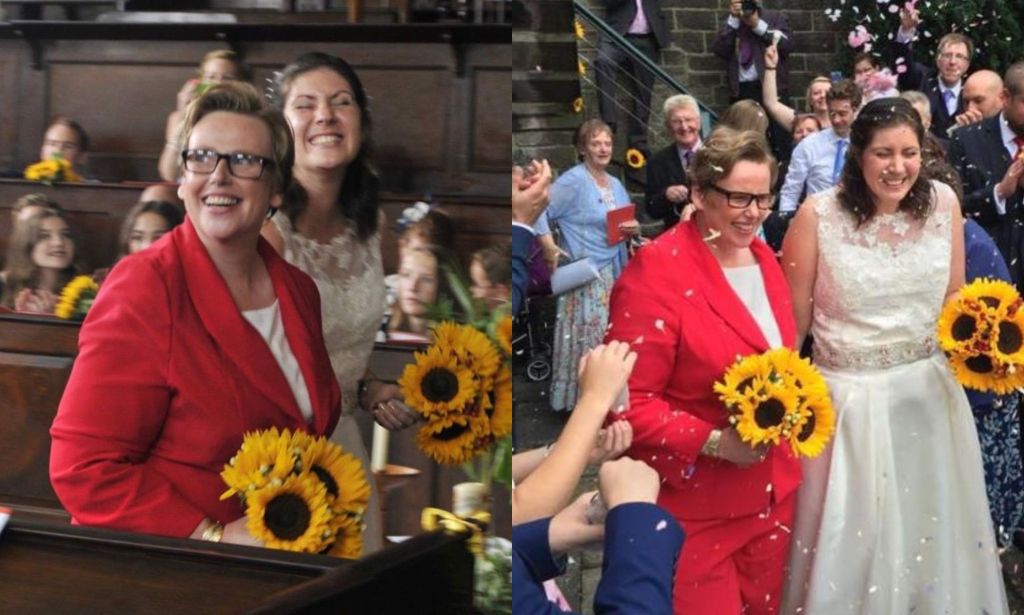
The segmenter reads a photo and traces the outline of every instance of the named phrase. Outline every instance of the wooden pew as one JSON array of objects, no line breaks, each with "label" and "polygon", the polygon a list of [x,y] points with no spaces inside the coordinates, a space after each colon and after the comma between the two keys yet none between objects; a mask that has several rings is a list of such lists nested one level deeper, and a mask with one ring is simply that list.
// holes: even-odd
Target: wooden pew
[{"label": "wooden pew", "polygon": [[0,537],[0,612],[25,614],[78,613],[186,613],[190,615],[225,613],[471,613],[473,563],[463,535],[424,534],[358,561],[180,539],[138,535],[91,528],[53,525],[16,515]]},{"label": "wooden pew", "polygon": [[[118,236],[125,214],[136,202],[144,184],[108,184],[96,183],[47,185],[23,180],[0,179],[0,267],[4,260],[11,228],[11,209],[17,199],[29,193],[40,192],[58,202],[67,212],[72,224],[82,238],[80,249],[84,263],[92,269],[110,266],[116,257]],[[497,242],[510,240],[511,209],[509,198],[461,195],[435,195],[434,199],[453,219],[457,228],[457,255],[466,267],[473,251]],[[422,195],[391,193],[380,194],[380,204],[389,222],[382,232],[382,248],[385,272],[397,271],[397,237],[392,224],[401,216],[402,210],[421,199]]]},{"label": "wooden pew", "polygon": [[[48,471],[50,445],[49,428],[55,415],[76,354],[79,325],[50,317],[0,314],[0,425],[0,501],[14,505],[20,510],[62,519],[68,518],[50,485]],[[461,469],[437,466],[419,451],[415,442],[416,429],[411,428],[392,435],[389,448],[389,463],[417,468],[421,474],[384,496],[386,535],[414,535],[420,532],[420,512],[424,506],[436,506],[451,510],[451,486],[466,479]],[[371,357],[370,367],[384,379],[395,380],[412,357],[415,347],[404,345],[378,345]],[[497,534],[510,537],[510,509],[506,504],[494,507],[494,527]],[[368,413],[360,412],[356,416],[365,444],[372,441],[373,418]],[[508,502],[508,492],[496,485],[494,502]]]}]

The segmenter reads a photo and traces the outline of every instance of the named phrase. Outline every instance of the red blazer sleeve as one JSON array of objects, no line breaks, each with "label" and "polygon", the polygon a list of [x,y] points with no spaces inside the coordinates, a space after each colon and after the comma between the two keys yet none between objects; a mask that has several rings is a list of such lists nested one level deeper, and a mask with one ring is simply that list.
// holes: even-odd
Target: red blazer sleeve
[{"label": "red blazer sleeve", "polygon": [[630,343],[638,358],[630,379],[630,409],[614,418],[626,418],[631,424],[635,435],[628,455],[644,461],[657,470],[664,480],[676,486],[683,485],[685,468],[691,467],[714,426],[691,413],[685,405],[668,401],[664,394],[678,369],[679,348],[683,324],[680,307],[685,290],[679,287],[676,268],[668,265],[683,259],[666,260],[663,245],[653,244],[642,249],[621,275],[611,294],[609,328],[605,341],[617,340]]},{"label": "red blazer sleeve", "polygon": [[147,457],[162,429],[174,392],[167,383],[168,362],[173,341],[169,293],[152,260],[127,259],[112,271],[82,327],[77,358],[51,430],[52,440],[50,467],[52,485],[67,510],[80,523],[153,534],[187,536],[205,516],[161,474],[150,467]]}]

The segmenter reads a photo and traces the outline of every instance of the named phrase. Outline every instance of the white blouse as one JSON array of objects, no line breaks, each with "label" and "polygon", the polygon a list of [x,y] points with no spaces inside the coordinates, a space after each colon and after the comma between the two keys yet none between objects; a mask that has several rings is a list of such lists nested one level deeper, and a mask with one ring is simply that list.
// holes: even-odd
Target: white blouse
[{"label": "white blouse", "polygon": [[730,285],[747,308],[760,328],[771,349],[782,346],[781,335],[767,295],[760,267],[756,265],[722,269]]},{"label": "white blouse", "polygon": [[299,365],[291,349],[286,337],[277,299],[269,307],[252,310],[242,311],[242,315],[253,325],[267,343],[273,355],[277,361],[295,397],[298,406],[305,420],[311,423],[313,415],[310,395]]}]

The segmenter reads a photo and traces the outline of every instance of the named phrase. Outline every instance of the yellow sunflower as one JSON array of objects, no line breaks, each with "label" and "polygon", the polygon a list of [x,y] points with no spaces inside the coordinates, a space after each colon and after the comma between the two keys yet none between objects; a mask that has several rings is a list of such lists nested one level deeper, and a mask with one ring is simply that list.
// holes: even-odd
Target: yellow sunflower
[{"label": "yellow sunflower", "polygon": [[629,148],[626,153],[626,161],[629,166],[634,169],[639,169],[644,167],[646,163],[643,153],[634,148]]},{"label": "yellow sunflower", "polygon": [[335,528],[335,539],[333,544],[328,552],[329,555],[348,559],[358,559],[362,554],[364,545],[363,542],[363,527],[361,523],[351,520],[347,520]]},{"label": "yellow sunflower", "polygon": [[834,432],[835,424],[835,415],[830,399],[827,395],[806,399],[799,409],[800,421],[790,435],[789,439],[794,455],[806,457],[815,457],[822,452]]},{"label": "yellow sunflower", "polygon": [[827,384],[817,368],[812,365],[808,359],[802,357],[796,352],[787,348],[783,348],[769,351],[769,361],[773,363],[776,372],[786,384],[794,389],[800,398],[827,396],[828,392]]},{"label": "yellow sunflower", "polygon": [[574,32],[577,39],[580,40],[585,37],[585,30],[583,25],[578,18],[574,20]]},{"label": "yellow sunflower", "polygon": [[584,102],[582,97],[578,97],[573,100],[572,104],[572,108],[574,113],[578,114],[582,112],[584,108]]},{"label": "yellow sunflower", "polygon": [[443,414],[458,411],[474,399],[477,393],[477,385],[469,368],[462,366],[453,353],[443,351],[436,345],[428,349],[426,353],[415,353],[415,363],[405,366],[403,373],[398,382],[407,403],[426,418],[438,413]]},{"label": "yellow sunflower", "polygon": [[578,74],[582,77],[586,76],[586,66],[582,58],[578,58]]},{"label": "yellow sunflower", "polygon": [[247,527],[252,535],[263,542],[269,548],[312,553],[320,553],[334,540],[330,524],[332,517],[327,501],[326,487],[312,474],[291,475],[279,486],[268,485],[247,495]]},{"label": "yellow sunflower", "polygon": [[949,363],[956,379],[963,386],[980,391],[994,392],[998,394],[1005,394],[1015,390],[1017,377],[1008,380],[1005,369],[992,360],[991,356],[984,354],[969,355],[954,353],[949,355]]},{"label": "yellow sunflower", "polygon": [[490,377],[496,374],[502,362],[502,358],[498,350],[487,335],[470,325],[464,325],[446,321],[435,326],[433,330],[434,346],[443,351],[448,351],[452,353],[458,358],[460,365],[465,366],[478,378]]},{"label": "yellow sunflower", "polygon": [[725,405],[733,406],[750,397],[762,387],[757,383],[767,381],[770,375],[772,367],[763,355],[750,355],[740,359],[727,369],[721,380],[715,383],[713,388]]},{"label": "yellow sunflower", "polygon": [[963,300],[975,300],[979,301],[989,308],[1001,313],[1020,298],[1019,294],[1013,284],[997,279],[983,278],[974,281],[964,286],[960,293],[959,298]]},{"label": "yellow sunflower", "polygon": [[281,485],[287,476],[293,473],[296,456],[292,443],[292,435],[287,429],[280,433],[275,427],[267,430],[246,434],[238,452],[224,467],[220,475],[229,488],[220,496],[221,500],[226,499],[237,493],[245,497],[252,492],[268,485]]},{"label": "yellow sunflower", "polygon": [[1007,309],[1002,317],[998,319],[992,332],[992,353],[994,359],[1004,364],[1010,364],[1018,366],[1024,366],[1024,310],[1016,309]]},{"label": "yellow sunflower", "polygon": [[327,491],[329,504],[335,513],[345,511],[361,514],[365,511],[370,495],[370,489],[362,463],[353,455],[343,451],[341,447],[325,437],[313,439],[303,453],[301,459],[301,466],[304,471],[310,472],[323,482]]},{"label": "yellow sunflower", "polygon": [[490,432],[495,438],[499,439],[511,433],[513,420],[512,387],[511,369],[505,365],[495,381],[493,392],[493,403],[484,409],[490,420]]},{"label": "yellow sunflower", "polygon": [[984,302],[977,298],[961,296],[946,303],[941,311],[937,326],[937,338],[943,351],[970,354],[989,351],[989,339],[991,327],[996,317],[998,301]]},{"label": "yellow sunflower", "polygon": [[510,356],[512,351],[512,346],[511,342],[512,334],[512,319],[511,315],[506,315],[498,321],[495,327],[495,337],[499,347],[506,357]]},{"label": "yellow sunflower", "polygon": [[435,417],[419,429],[416,438],[419,449],[438,463],[449,465],[458,465],[473,459],[481,450],[481,441],[486,438],[489,428],[487,418],[480,412],[472,414],[453,414]]},{"label": "yellow sunflower", "polygon": [[754,446],[767,442],[778,444],[780,437],[788,436],[794,425],[799,422],[798,401],[795,392],[780,386],[767,386],[765,392],[754,399],[744,400],[739,404],[735,427],[742,440]]},{"label": "yellow sunflower", "polygon": [[84,316],[90,307],[98,291],[99,287],[90,275],[79,275],[74,278],[64,287],[54,312],[56,316],[63,319],[80,318]]}]

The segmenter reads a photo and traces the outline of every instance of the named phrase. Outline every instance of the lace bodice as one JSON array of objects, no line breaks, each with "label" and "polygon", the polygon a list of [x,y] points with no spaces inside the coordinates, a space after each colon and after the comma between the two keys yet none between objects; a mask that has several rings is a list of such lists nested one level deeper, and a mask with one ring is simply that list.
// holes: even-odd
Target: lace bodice
[{"label": "lace bodice", "polygon": [[333,368],[341,388],[344,414],[352,412],[357,406],[356,394],[357,384],[365,371],[382,318],[385,305],[385,291],[379,232],[365,242],[360,242],[352,229],[336,236],[328,243],[324,244],[304,236],[295,230],[287,216],[278,214],[272,218],[284,240],[283,258],[312,277],[318,288],[321,299],[324,338]]},{"label": "lace bodice", "polygon": [[917,221],[905,212],[879,215],[857,229],[854,216],[839,207],[834,188],[813,197],[811,204],[818,216],[818,264],[814,290],[812,327],[815,361],[827,368],[874,368],[908,362],[931,355],[936,349],[934,330],[949,282],[951,255],[951,214],[957,201],[954,192],[944,184],[932,182],[934,209],[924,221]]}]

